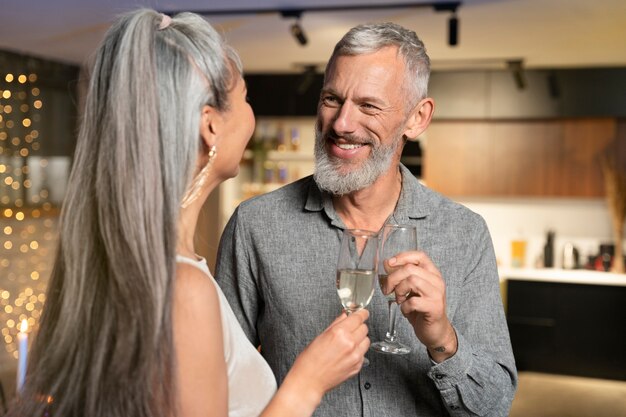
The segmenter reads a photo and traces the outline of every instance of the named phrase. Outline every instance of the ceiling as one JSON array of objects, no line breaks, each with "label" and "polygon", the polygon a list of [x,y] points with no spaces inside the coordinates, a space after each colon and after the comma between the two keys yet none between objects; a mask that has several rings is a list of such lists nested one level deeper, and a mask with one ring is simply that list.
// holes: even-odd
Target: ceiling
[{"label": "ceiling", "polygon": [[[241,53],[246,72],[285,72],[300,71],[303,65],[324,65],[335,43],[351,26],[368,21],[393,21],[415,30],[425,43],[435,69],[451,68],[464,69],[506,60],[523,59],[526,68],[626,67],[626,0],[464,0],[458,11],[459,23],[459,44],[453,48],[447,44],[447,22],[450,12],[435,12],[432,7],[422,7],[322,12],[304,12],[301,23],[310,42],[302,48],[289,33],[289,27],[295,20],[283,18],[277,13],[215,15],[207,16],[208,20],[224,33],[229,42]],[[0,12],[0,49],[13,51],[75,64],[84,64],[93,52],[113,18],[119,13],[142,6],[171,11],[182,10],[268,9],[352,5],[406,4],[406,0],[134,0],[3,0]]]}]

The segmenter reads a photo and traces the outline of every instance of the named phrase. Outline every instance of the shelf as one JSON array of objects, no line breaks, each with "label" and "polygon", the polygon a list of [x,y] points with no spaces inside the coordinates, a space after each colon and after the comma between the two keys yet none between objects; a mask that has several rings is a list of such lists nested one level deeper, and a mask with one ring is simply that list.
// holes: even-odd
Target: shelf
[{"label": "shelf", "polygon": [[277,151],[269,151],[267,155],[267,160],[276,161],[314,161],[314,158],[312,154],[299,152],[289,151],[281,151],[275,150]]},{"label": "shelf", "polygon": [[[300,152],[272,150],[267,152],[265,160],[277,162],[314,162],[314,157],[312,154]],[[244,152],[243,156],[242,161],[246,162],[254,159],[254,155],[252,151],[248,149]]]}]

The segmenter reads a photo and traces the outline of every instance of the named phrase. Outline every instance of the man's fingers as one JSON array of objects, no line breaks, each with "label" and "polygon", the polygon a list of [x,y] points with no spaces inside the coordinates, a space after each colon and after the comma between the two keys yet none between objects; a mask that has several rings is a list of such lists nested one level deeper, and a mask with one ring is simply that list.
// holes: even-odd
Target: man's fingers
[{"label": "man's fingers", "polygon": [[425,252],[421,251],[410,251],[406,252],[403,252],[389,259],[388,262],[390,267],[394,267],[403,266],[409,264],[418,265],[423,268],[433,273],[439,274],[438,270],[432,261]]}]

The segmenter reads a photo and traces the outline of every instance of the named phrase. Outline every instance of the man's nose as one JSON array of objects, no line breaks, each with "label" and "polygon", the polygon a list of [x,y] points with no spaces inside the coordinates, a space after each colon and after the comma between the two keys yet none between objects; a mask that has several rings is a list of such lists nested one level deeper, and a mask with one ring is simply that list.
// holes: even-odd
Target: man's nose
[{"label": "man's nose", "polygon": [[340,136],[347,133],[354,133],[356,129],[358,115],[357,114],[358,109],[352,104],[348,102],[344,102],[339,109],[333,121],[333,130]]}]

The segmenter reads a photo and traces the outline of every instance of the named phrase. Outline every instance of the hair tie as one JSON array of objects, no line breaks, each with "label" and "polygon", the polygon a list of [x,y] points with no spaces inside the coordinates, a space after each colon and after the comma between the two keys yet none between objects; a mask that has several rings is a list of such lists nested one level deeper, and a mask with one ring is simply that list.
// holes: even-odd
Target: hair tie
[{"label": "hair tie", "polygon": [[158,30],[162,30],[166,28],[171,24],[172,20],[172,19],[169,15],[163,14],[161,14],[162,18],[162,19],[158,27]]}]

